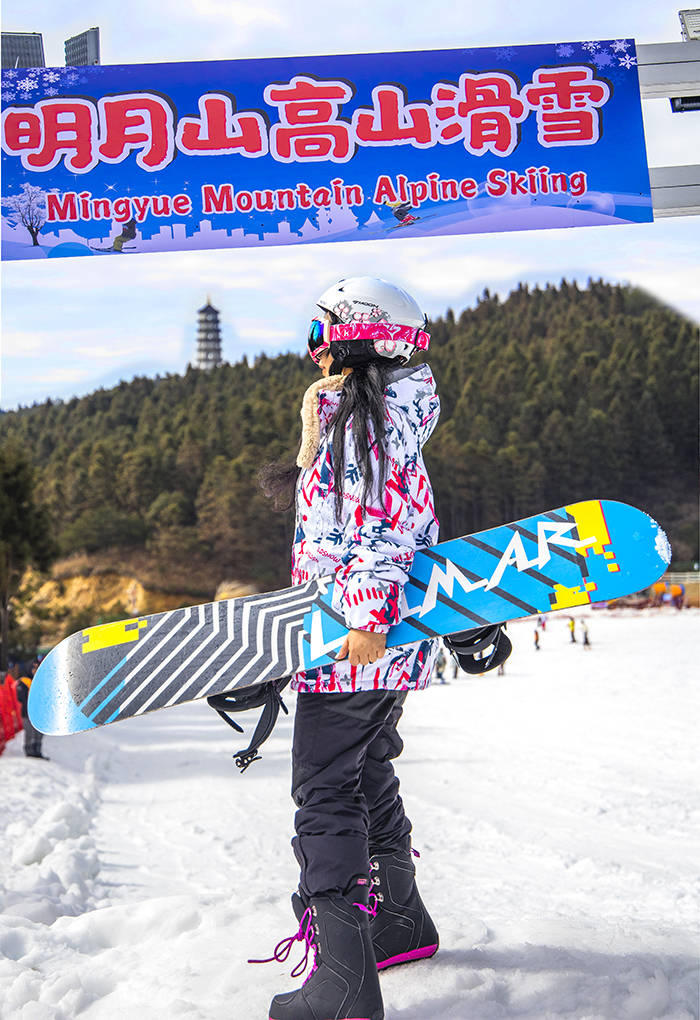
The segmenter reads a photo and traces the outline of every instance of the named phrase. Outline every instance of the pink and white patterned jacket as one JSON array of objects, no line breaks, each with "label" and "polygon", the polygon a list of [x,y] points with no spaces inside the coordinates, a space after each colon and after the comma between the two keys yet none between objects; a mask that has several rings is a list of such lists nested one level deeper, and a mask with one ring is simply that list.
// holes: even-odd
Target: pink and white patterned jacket
[{"label": "pink and white patterned jacket", "polygon": [[[421,450],[437,424],[440,406],[432,373],[427,365],[396,370],[390,377],[385,391],[387,479],[381,500],[377,484],[363,511],[361,501],[364,481],[357,466],[357,458],[348,421],[345,439],[345,477],[342,521],[338,522],[335,516],[331,435],[328,429],[341,397],[338,391],[321,391],[318,400],[321,440],[313,465],[300,473],[296,493],[296,529],[292,557],[292,583],[299,584],[316,577],[335,574],[332,607],[344,617],[348,628],[385,632],[401,619],[401,594],[412,565],[415,549],[434,544],[439,536],[432,491]],[[438,643],[426,640],[415,644],[391,648],[373,665],[353,667],[346,660],[295,675],[291,685],[296,691],[326,693],[368,690],[413,690],[428,686]]]}]

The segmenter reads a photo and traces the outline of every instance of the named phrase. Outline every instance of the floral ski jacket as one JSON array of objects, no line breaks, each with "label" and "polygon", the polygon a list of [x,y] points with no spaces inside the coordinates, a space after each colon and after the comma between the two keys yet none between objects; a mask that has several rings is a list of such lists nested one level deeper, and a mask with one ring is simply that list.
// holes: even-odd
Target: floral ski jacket
[{"label": "floral ski jacket", "polygon": [[[344,616],[348,628],[385,632],[401,619],[401,594],[412,565],[415,549],[436,543],[438,532],[432,490],[423,460],[422,448],[437,424],[440,406],[432,374],[427,364],[398,370],[390,375],[386,391],[386,430],[387,482],[381,500],[377,484],[363,511],[361,501],[364,481],[357,466],[357,457],[348,422],[345,439],[345,478],[342,522],[337,521],[335,515],[330,423],[340,400],[340,392],[320,390],[318,401],[321,437],[318,452],[311,467],[301,471],[296,489],[296,528],[292,558],[292,582],[297,585],[316,577],[335,574],[332,608]],[[354,667],[346,660],[294,675],[292,686],[296,691],[325,693],[370,690],[415,690],[428,686],[437,649],[436,641],[426,640],[416,644],[391,648],[372,665]]]}]

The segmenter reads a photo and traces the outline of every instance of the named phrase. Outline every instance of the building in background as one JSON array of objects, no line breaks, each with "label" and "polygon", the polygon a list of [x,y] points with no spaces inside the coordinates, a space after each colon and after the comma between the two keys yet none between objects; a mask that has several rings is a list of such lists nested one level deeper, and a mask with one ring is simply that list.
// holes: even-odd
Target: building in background
[{"label": "building in background", "polygon": [[2,69],[17,68],[44,67],[45,63],[43,40],[42,33],[28,33],[2,32],[1,45]]},{"label": "building in background", "polygon": [[222,361],[219,311],[212,306],[207,296],[207,303],[198,312],[197,355],[196,368],[208,370],[221,365]]},{"label": "building in background", "polygon": [[683,41],[693,41],[700,40],[700,9],[687,9],[679,12],[679,18],[681,22],[681,33]]},{"label": "building in background", "polygon": [[99,28],[93,27],[65,41],[64,45],[66,66],[80,66],[100,64],[100,41]]},{"label": "building in background", "polygon": [[[679,11],[679,17],[681,24],[681,35],[684,43],[700,41],[700,9],[687,9]],[[696,112],[700,109],[700,94],[670,97],[671,108],[674,113],[691,111]],[[688,66],[693,67],[692,63]]]}]

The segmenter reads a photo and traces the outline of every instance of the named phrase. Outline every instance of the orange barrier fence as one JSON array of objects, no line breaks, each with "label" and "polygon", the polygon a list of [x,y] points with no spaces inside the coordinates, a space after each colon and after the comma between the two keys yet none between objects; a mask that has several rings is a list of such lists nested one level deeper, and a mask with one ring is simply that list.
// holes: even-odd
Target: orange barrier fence
[{"label": "orange barrier fence", "polygon": [[4,679],[0,679],[0,755],[4,749],[5,744],[21,731],[23,727],[19,702],[17,697],[15,680],[8,674]]}]

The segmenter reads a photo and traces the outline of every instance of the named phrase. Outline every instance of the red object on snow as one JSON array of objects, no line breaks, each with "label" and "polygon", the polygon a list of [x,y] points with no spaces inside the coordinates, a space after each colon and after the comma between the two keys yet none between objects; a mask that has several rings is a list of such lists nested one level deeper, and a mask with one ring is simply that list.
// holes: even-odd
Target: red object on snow
[{"label": "red object on snow", "polygon": [[16,733],[21,731],[22,727],[21,715],[16,693],[16,686],[14,680],[8,672],[0,684],[0,739],[3,749],[5,744],[14,737]]}]

